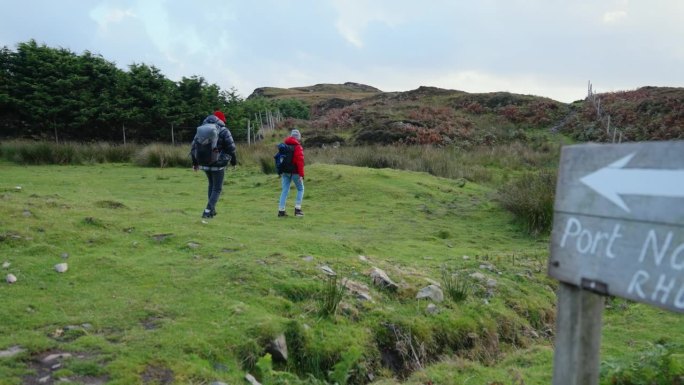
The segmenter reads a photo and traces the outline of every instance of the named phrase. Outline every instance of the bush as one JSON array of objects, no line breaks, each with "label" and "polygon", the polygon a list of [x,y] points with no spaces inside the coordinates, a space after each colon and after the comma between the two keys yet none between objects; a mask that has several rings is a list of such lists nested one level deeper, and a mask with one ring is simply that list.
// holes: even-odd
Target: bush
[{"label": "bush", "polygon": [[556,171],[542,171],[535,173],[526,173],[501,187],[498,191],[498,199],[504,208],[513,213],[516,218],[525,226],[527,232],[533,235],[545,234],[549,233],[552,225],[553,215],[553,208],[555,196]]}]

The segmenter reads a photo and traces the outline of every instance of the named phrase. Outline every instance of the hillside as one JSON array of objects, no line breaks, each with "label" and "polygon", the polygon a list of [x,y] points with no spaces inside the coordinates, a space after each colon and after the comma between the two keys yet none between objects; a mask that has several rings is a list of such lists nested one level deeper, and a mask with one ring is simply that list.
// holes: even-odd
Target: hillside
[{"label": "hillside", "polygon": [[[346,83],[342,85],[322,85],[284,89],[259,88],[251,97],[260,96],[268,98],[294,98],[302,100],[311,107],[312,120],[291,122],[309,131],[306,138],[309,147],[336,143],[352,145],[361,144],[388,144],[392,143],[454,145],[464,147],[475,145],[488,145],[513,141],[543,141],[546,135],[559,133],[579,141],[615,141],[667,140],[684,138],[684,88],[660,87],[645,87],[632,91],[595,94],[582,101],[566,104],[548,98],[504,92],[474,93],[430,87],[424,87],[404,92],[383,92],[368,86]],[[351,92],[359,87],[364,92]]]},{"label": "hillside", "polygon": [[283,88],[269,87],[257,88],[253,92],[247,99],[252,99],[257,97],[261,97],[277,99],[283,99],[292,98],[302,100],[310,105],[329,100],[336,99],[343,101],[351,101],[358,100],[381,93],[382,91],[373,87],[357,83],[348,82],[343,84],[321,84],[305,87]]},{"label": "hillside", "polygon": [[[0,191],[0,252],[4,272],[18,277],[17,283],[0,285],[0,384],[57,383],[61,379],[90,384],[133,384],[241,383],[249,372],[265,384],[322,385],[327,383],[368,384],[504,384],[512,378],[529,385],[550,383],[556,283],[545,274],[548,240],[525,236],[506,213],[491,201],[489,187],[434,177],[424,173],[319,164],[309,165],[304,218],[276,218],[275,211],[279,180],[252,167],[229,172],[216,219],[200,220],[205,175],[178,168],[140,168],[125,164],[73,166],[18,166],[4,163]],[[653,365],[669,362],[664,350],[684,343],[678,315],[612,298],[606,313],[602,360],[608,375],[648,354],[658,360]],[[52,266],[67,262],[68,270],[60,275]],[[284,341],[288,348],[287,359],[277,347]],[[377,280],[377,268],[385,272],[389,280]],[[341,301],[330,311],[331,293]],[[678,373],[677,359],[673,354],[671,373]],[[641,325],[657,324],[658,328],[646,331]],[[443,298],[433,288],[441,285]]]}]

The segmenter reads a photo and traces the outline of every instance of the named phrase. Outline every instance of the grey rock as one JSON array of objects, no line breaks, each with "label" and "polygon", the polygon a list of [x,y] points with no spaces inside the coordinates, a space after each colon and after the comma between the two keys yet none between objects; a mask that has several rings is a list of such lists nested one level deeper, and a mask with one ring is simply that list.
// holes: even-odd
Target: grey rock
[{"label": "grey rock", "polygon": [[226,383],[218,381],[213,381],[215,382],[210,383],[210,385],[227,385]]},{"label": "grey rock", "polygon": [[61,254],[61,258],[66,259],[70,258],[69,257],[69,254],[65,252]]},{"label": "grey rock", "polygon": [[245,377],[245,381],[246,380],[252,385],[260,385],[262,384],[258,382],[255,377],[248,373],[247,373]]},{"label": "grey rock", "polygon": [[320,266],[320,269],[325,273],[328,275],[333,276],[337,275],[336,274],[333,269],[326,265],[322,265],[324,266]]},{"label": "grey rock", "polygon": [[25,351],[25,349],[24,349],[19,346],[13,346],[8,349],[0,351],[0,358],[8,358],[13,357]]},{"label": "grey rock", "polygon": [[470,277],[475,279],[482,280],[486,279],[486,276],[483,274],[479,272],[475,272],[475,273],[470,274]]},{"label": "grey rock", "polygon": [[302,259],[306,262],[312,262],[314,259],[314,257],[310,255],[309,255],[302,256]]},{"label": "grey rock", "polygon": [[368,262],[368,258],[367,257],[363,255],[359,255],[358,257],[360,261],[364,262]]},{"label": "grey rock", "polygon": [[390,279],[386,273],[382,270],[376,267],[373,267],[370,273],[370,277],[372,278],[374,285],[384,288],[388,288],[392,290],[398,289],[398,285]]},{"label": "grey rock", "polygon": [[54,266],[55,271],[56,271],[59,273],[63,273],[67,271],[68,269],[68,264],[66,263],[59,263]]},{"label": "grey rock", "polygon": [[368,301],[372,301],[372,297],[370,296],[369,289],[366,285],[349,279],[343,280],[343,285],[353,294],[360,300]]},{"label": "grey rock", "polygon": [[436,304],[431,303],[427,305],[426,309],[426,313],[429,314],[436,314],[440,311],[439,310]]},{"label": "grey rock", "polygon": [[11,263],[7,261],[5,261],[2,266],[3,269],[8,269],[11,265]]},{"label": "grey rock", "polygon": [[267,350],[272,356],[275,361],[287,361],[288,357],[288,350],[285,335],[281,334],[272,341]]},{"label": "grey rock", "polygon": [[55,361],[60,360],[62,360],[73,357],[71,353],[54,353],[56,354],[51,354],[42,359],[41,362],[44,364],[49,364]]},{"label": "grey rock", "polygon": [[438,286],[434,285],[430,285],[420,290],[416,296],[417,299],[421,299],[428,298],[436,302],[441,302],[445,299],[442,290]]},{"label": "grey rock", "polygon": [[486,283],[487,287],[492,288],[497,286],[497,281],[493,279],[489,278]]},{"label": "grey rock", "polygon": [[12,284],[16,282],[17,280],[16,276],[15,276],[12,274],[7,274],[6,278],[6,282],[9,284]]}]

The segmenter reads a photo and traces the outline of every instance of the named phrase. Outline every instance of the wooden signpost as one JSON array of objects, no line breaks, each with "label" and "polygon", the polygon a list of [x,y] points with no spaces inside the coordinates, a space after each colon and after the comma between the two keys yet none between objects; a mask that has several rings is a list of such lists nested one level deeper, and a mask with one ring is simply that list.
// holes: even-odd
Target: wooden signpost
[{"label": "wooden signpost", "polygon": [[558,296],[557,323],[553,385],[598,384],[601,319],[605,295],[619,296],[684,314],[684,141],[616,144],[587,144],[563,147],[556,193],[550,260],[548,268],[549,275],[561,281]]}]

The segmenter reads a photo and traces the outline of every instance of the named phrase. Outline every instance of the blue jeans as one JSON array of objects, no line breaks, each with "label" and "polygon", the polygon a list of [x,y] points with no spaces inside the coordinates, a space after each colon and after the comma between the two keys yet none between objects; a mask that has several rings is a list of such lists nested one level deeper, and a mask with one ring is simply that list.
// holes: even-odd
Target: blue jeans
[{"label": "blue jeans", "polygon": [[285,173],[281,175],[282,192],[281,190],[279,205],[279,210],[284,212],[286,205],[286,201],[289,193],[291,181],[292,183],[293,181],[297,189],[297,193],[295,201],[295,208],[301,209],[304,191],[304,186],[303,179],[297,174],[289,174]]},{"label": "blue jeans", "polygon": [[208,179],[208,201],[206,209],[213,213],[215,210],[216,205],[222,191],[223,182],[225,173],[225,169],[215,171],[211,171],[205,170],[205,173]]}]

